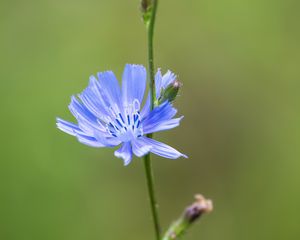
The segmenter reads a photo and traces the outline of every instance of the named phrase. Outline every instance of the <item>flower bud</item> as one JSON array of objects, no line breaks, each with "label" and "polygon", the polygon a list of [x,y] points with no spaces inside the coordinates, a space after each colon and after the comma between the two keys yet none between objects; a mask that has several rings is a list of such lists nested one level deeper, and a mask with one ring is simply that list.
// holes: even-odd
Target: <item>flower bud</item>
[{"label": "flower bud", "polygon": [[149,24],[152,12],[152,0],[141,0],[140,8],[142,13],[142,17],[145,24],[147,25]]},{"label": "flower bud", "polygon": [[212,201],[208,199],[205,199],[202,195],[198,194],[195,196],[195,200],[194,203],[193,203],[187,207],[183,213],[177,221],[173,222],[166,233],[163,238],[163,240],[179,239],[193,224],[203,213],[208,213],[212,211],[213,209]]},{"label": "flower bud", "polygon": [[182,86],[182,82],[181,84],[178,80],[176,80],[170,84],[164,89],[162,89],[161,94],[161,95],[158,100],[159,105],[160,104],[166,101],[167,99],[169,102],[173,102],[176,98],[178,94],[179,90]]},{"label": "flower bud", "polygon": [[187,222],[190,223],[194,222],[197,219],[204,213],[207,213],[212,211],[213,209],[212,201],[208,199],[205,199],[202,195],[198,194],[195,197],[195,201],[193,204],[186,208],[186,209],[184,213],[184,217]]},{"label": "flower bud", "polygon": [[141,0],[141,4],[140,7],[141,5],[141,10],[143,13],[147,12],[150,6],[151,6],[152,0]]}]

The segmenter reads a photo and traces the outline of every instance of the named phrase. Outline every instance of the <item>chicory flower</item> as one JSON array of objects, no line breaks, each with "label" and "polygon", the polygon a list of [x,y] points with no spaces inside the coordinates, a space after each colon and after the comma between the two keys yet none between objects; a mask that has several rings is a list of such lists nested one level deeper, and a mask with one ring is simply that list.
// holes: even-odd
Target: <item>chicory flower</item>
[{"label": "chicory flower", "polygon": [[[78,141],[92,147],[114,147],[121,144],[121,147],[114,152],[115,156],[123,159],[125,165],[129,164],[133,155],[141,157],[151,152],[163,157],[173,159],[186,156],[170,146],[147,137],[146,135],[152,133],[171,129],[178,126],[182,117],[178,118],[174,118],[177,112],[170,101],[166,101],[157,106],[152,111],[150,108],[150,99],[149,95],[143,108],[141,107],[146,89],[146,82],[147,76],[146,69],[140,65],[134,65],[126,64],[122,78],[122,87],[120,88],[118,81],[113,72],[109,71],[97,73],[97,78],[91,75],[88,87],[78,96],[72,96],[69,108],[71,112],[77,120],[76,124],[57,118],[57,127],[61,130],[76,137]],[[155,76],[156,94],[156,99],[159,99],[161,92],[176,80],[176,76],[169,70],[165,75],[162,75],[159,69]]]}]

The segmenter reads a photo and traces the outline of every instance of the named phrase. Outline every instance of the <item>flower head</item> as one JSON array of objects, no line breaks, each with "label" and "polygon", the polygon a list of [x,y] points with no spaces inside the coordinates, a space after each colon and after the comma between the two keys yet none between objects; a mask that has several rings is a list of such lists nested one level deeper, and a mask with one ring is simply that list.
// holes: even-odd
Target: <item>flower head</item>
[{"label": "flower head", "polygon": [[[122,86],[120,89],[118,81],[113,72],[109,71],[97,73],[97,78],[91,75],[88,87],[80,94],[76,97],[72,96],[69,108],[76,119],[78,124],[71,123],[67,121],[57,118],[57,127],[61,130],[69,134],[77,137],[78,141],[89,146],[96,147],[113,147],[121,144],[121,147],[115,151],[115,156],[123,159],[125,165],[130,163],[133,153],[140,158],[150,152],[166,158],[175,159],[182,156],[187,157],[168,145],[146,137],[146,134],[171,129],[178,126],[182,117],[178,118],[173,118],[177,111],[168,100],[157,106],[152,110],[150,108],[150,99],[149,95],[143,108],[140,107],[143,100],[146,87],[146,80],[147,76],[146,69],[140,65],[132,65],[126,64],[122,78]],[[162,75],[159,69],[155,76],[156,90],[156,98],[158,99],[162,91],[176,79],[174,74],[169,71],[164,75]]]}]

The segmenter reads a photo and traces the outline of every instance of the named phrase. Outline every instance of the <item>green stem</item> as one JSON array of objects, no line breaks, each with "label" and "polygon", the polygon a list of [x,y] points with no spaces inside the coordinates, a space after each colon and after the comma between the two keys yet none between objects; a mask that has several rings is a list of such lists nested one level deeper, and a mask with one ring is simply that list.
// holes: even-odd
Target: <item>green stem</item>
[{"label": "green stem", "polygon": [[150,89],[151,107],[151,109],[153,109],[156,98],[155,84],[154,65],[153,46],[153,41],[154,29],[156,13],[157,8],[158,0],[152,0],[152,11],[149,23],[147,26],[148,47],[148,60],[149,74],[150,80],[149,85]]},{"label": "green stem", "polygon": [[[152,0],[151,12],[151,16],[148,25],[147,23],[148,55],[149,80],[150,98],[151,103],[150,105],[151,111],[154,107],[156,98],[155,89],[155,81],[154,68],[153,45],[153,40],[155,20],[158,0]],[[158,213],[158,205],[156,200],[154,186],[153,177],[153,173],[151,163],[150,154],[147,154],[144,158],[144,163],[146,175],[148,191],[149,195],[152,215],[154,225],[156,240],[160,240],[161,233],[159,220]],[[147,137],[152,138],[152,134],[148,134]]]},{"label": "green stem", "polygon": [[160,240],[160,227],[158,213],[158,207],[155,195],[153,179],[152,164],[151,166],[150,154],[147,154],[144,158],[144,163],[146,175],[148,190],[150,201],[152,216],[153,219],[155,232],[156,240]]},{"label": "green stem", "polygon": [[183,235],[190,225],[190,223],[183,218],[185,217],[182,217],[177,220],[177,221],[172,224],[165,235],[162,240],[171,240],[178,239]]}]

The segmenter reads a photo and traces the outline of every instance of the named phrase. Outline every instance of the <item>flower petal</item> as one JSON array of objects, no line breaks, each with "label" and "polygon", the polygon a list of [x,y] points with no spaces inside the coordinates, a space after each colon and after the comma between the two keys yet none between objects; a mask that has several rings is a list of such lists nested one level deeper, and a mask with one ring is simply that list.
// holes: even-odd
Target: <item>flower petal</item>
[{"label": "flower petal", "polygon": [[155,80],[156,94],[156,98],[157,100],[160,96],[162,85],[162,76],[161,71],[159,68],[155,76]]},{"label": "flower petal", "polygon": [[167,102],[164,103],[156,107],[143,118],[145,119],[142,119],[142,123],[145,129],[145,127],[147,127],[155,125],[166,120],[168,120],[174,117],[177,112],[178,111],[174,108],[173,107],[171,103]]},{"label": "flower petal", "polygon": [[124,164],[125,166],[129,164],[131,162],[132,156],[132,151],[130,142],[125,142],[119,149],[114,152],[114,155],[119,158],[123,158],[124,162]]},{"label": "flower petal", "polygon": [[170,84],[176,80],[176,75],[169,70],[168,70],[166,74],[163,75],[162,80],[162,87],[165,88]]},{"label": "flower petal", "polygon": [[148,144],[145,142],[140,140],[141,138],[141,137],[139,138],[134,141],[132,141],[132,147],[133,151],[136,156],[141,157],[147,154],[148,154],[152,147]]},{"label": "flower petal", "polygon": [[89,146],[96,147],[110,147],[118,145],[121,142],[116,139],[112,138],[107,138],[103,136],[101,136],[101,132],[96,131],[95,129],[93,133],[83,131],[83,130],[76,125],[67,121],[57,118],[57,127],[61,130],[73,136],[77,137],[78,141]]},{"label": "flower petal", "polygon": [[106,99],[104,95],[101,90],[101,89],[97,80],[94,76],[91,76],[90,79],[89,85],[80,95],[79,93],[79,97],[82,102],[91,113],[95,116],[101,119],[106,115],[109,115],[110,113],[108,110],[110,106],[110,104],[107,98]]},{"label": "flower petal", "polygon": [[144,142],[144,144],[148,146],[152,146],[151,150],[149,150],[153,153],[166,158],[175,159],[182,157],[187,158],[187,156],[181,153],[175,149],[165,144],[149,138],[145,137],[141,137],[140,140],[140,141]]},{"label": "flower petal", "polygon": [[97,119],[81,102],[80,104],[79,100],[74,96],[71,97],[71,102],[69,105],[69,109],[73,115],[76,119],[80,118],[84,119],[92,124],[96,124],[97,123]]},{"label": "flower petal", "polygon": [[79,128],[84,132],[86,132],[92,135],[95,130],[96,129],[104,133],[106,131],[104,127],[100,123],[96,117],[88,110],[86,106],[79,102],[76,97],[73,96],[71,99],[71,104],[70,102],[69,108],[71,112],[74,116],[77,119]]},{"label": "flower petal", "polygon": [[113,147],[120,144],[121,142],[118,138],[112,137],[107,137],[107,135],[109,134],[105,133],[95,130],[93,133],[93,137],[98,141],[104,145],[108,147]]},{"label": "flower petal", "polygon": [[80,134],[76,134],[76,136],[79,142],[92,147],[106,147],[108,146],[100,142],[96,139],[93,137],[85,135]]},{"label": "flower petal", "polygon": [[143,129],[145,135],[146,134],[151,133],[168,130],[176,127],[179,126],[180,122],[183,117],[182,115],[182,117],[168,120],[158,122],[158,123],[151,124],[145,125]]},{"label": "flower petal", "polygon": [[56,124],[57,126],[60,130],[73,136],[76,136],[76,133],[82,133],[82,130],[75,124],[64,120],[59,118],[56,118]]},{"label": "flower petal", "polygon": [[161,94],[161,90],[164,89],[170,84],[176,80],[176,75],[169,70],[168,69],[167,73],[162,76],[160,69],[159,68],[155,76],[156,92],[156,96],[157,100],[159,98]]},{"label": "flower petal", "polygon": [[137,65],[127,64],[125,67],[123,74],[122,81],[122,96],[123,104],[132,104],[135,99],[136,99],[141,103],[143,99],[146,86],[146,79],[147,75],[145,67],[141,65]]},{"label": "flower petal", "polygon": [[117,107],[120,109],[115,109],[120,112],[121,104],[121,92],[119,84],[117,79],[112,71],[108,71],[104,72],[100,72],[96,75],[98,75],[98,81],[101,92],[105,99],[110,103],[110,107]]},{"label": "flower petal", "polygon": [[141,119],[142,119],[149,114],[150,110],[150,95],[149,93],[146,101],[146,102],[141,111]]}]

